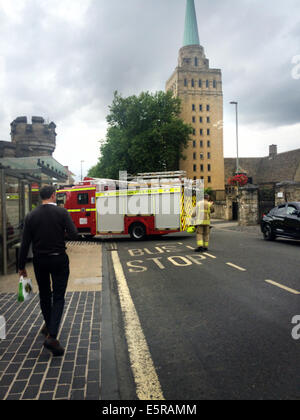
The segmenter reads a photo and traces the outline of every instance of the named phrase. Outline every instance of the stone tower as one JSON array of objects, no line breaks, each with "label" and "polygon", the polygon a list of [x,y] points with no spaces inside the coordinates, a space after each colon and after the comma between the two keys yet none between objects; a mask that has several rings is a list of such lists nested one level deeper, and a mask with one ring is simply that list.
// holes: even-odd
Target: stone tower
[{"label": "stone tower", "polygon": [[27,117],[17,117],[11,124],[11,141],[16,147],[16,157],[47,156],[52,156],[56,146],[56,125],[52,122],[47,125],[42,117],[32,117],[32,124],[27,124]]},{"label": "stone tower", "polygon": [[204,48],[200,45],[194,0],[187,0],[183,46],[179,52],[178,65],[166,84],[166,90],[172,90],[173,94],[182,100],[182,109],[181,116],[185,122],[192,125],[193,132],[189,146],[184,152],[186,159],[180,161],[180,170],[185,170],[190,179],[204,179],[205,188],[209,187],[215,190],[225,190],[224,173],[223,134],[223,99],[221,70],[209,68],[209,60],[205,57]]}]

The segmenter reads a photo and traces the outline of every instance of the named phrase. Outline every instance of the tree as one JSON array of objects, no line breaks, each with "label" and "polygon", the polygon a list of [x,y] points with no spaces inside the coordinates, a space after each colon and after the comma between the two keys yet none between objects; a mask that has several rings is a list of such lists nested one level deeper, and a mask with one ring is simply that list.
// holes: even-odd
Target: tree
[{"label": "tree", "polygon": [[106,141],[100,148],[101,155],[97,164],[89,170],[89,176],[96,177],[118,179],[120,171],[126,171],[134,176],[139,172],[171,171],[179,169],[179,161],[183,156],[183,150],[187,147],[192,128],[180,119],[181,104],[179,98],[174,98],[171,92],[158,92],[154,94],[145,91],[138,96],[132,96],[124,98],[115,91],[114,97],[107,120],[109,125],[106,137]]}]

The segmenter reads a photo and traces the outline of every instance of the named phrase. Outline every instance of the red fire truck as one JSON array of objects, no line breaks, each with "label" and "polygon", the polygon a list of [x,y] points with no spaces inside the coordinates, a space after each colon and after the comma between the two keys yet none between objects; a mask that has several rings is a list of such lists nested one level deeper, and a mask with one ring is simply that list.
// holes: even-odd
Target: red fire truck
[{"label": "red fire truck", "polygon": [[122,235],[130,235],[133,240],[142,240],[147,235],[162,235],[181,231],[186,229],[188,217],[192,210],[187,213],[183,207],[185,190],[184,174],[182,171],[168,172],[148,174],[138,174],[138,177],[130,181],[118,181],[106,179],[86,178],[76,185],[57,190],[57,204],[66,208],[70,214],[80,234],[84,236],[107,235],[115,234]]}]

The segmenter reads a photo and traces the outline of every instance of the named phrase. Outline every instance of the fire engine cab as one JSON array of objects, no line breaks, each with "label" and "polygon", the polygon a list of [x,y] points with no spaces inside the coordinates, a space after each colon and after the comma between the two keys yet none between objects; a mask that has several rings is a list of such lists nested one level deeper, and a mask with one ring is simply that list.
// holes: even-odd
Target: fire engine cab
[{"label": "fire engine cab", "polygon": [[112,180],[108,179],[87,178],[75,185],[57,190],[57,204],[67,209],[80,234],[84,236],[107,235],[115,234],[122,235],[130,235],[133,240],[142,240],[148,235],[161,235],[186,230],[188,219],[192,211],[192,205],[188,215],[183,206],[186,181],[185,172],[181,171],[174,172],[148,173],[141,174],[129,181]]}]

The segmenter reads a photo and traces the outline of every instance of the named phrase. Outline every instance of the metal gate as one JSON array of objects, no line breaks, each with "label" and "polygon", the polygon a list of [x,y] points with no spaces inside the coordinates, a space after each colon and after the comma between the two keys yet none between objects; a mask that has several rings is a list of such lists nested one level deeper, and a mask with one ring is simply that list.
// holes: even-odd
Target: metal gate
[{"label": "metal gate", "polygon": [[239,211],[239,207],[238,202],[234,201],[232,203],[232,220],[237,221],[238,219]]},{"label": "metal gate", "polygon": [[274,206],[275,208],[275,184],[270,184],[266,185],[259,185],[258,195],[259,205],[259,218],[261,218],[263,214],[265,214],[269,212]]}]

